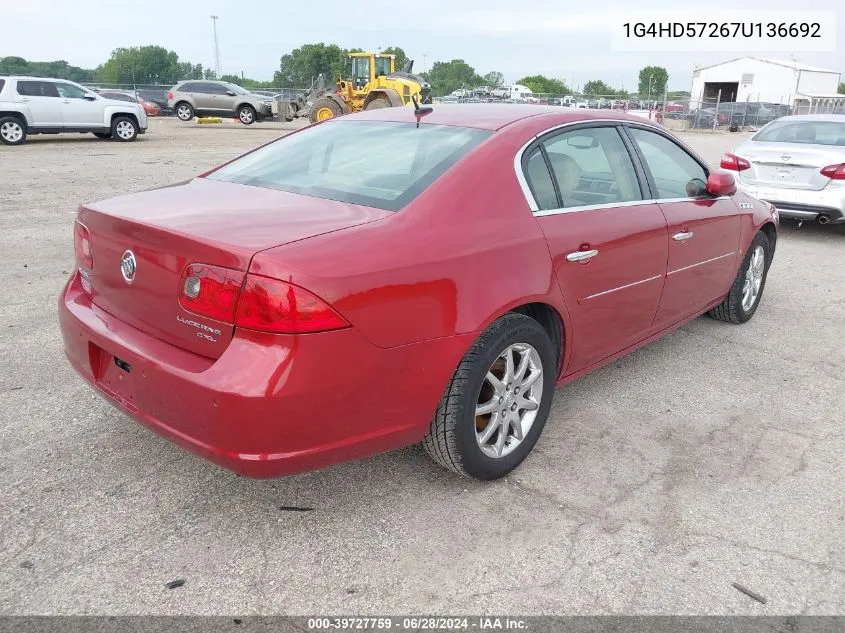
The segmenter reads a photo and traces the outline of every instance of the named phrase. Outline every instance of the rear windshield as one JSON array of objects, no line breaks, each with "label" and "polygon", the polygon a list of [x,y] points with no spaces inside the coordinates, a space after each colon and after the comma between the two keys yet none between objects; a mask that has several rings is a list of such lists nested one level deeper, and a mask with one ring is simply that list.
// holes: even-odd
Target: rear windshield
[{"label": "rear windshield", "polygon": [[827,121],[775,121],[750,139],[757,142],[775,142],[798,143],[845,146],[845,122]]},{"label": "rear windshield", "polygon": [[489,131],[459,127],[408,123],[339,120],[311,127],[281,139],[233,162],[209,175],[209,179],[274,189],[394,211],[405,206],[460,159],[493,133]]}]

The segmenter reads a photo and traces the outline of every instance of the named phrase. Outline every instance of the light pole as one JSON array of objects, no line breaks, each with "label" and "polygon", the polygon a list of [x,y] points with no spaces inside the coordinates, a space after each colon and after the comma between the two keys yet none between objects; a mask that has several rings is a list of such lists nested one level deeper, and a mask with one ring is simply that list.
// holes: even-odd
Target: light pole
[{"label": "light pole", "polygon": [[423,73],[425,73],[427,69],[426,58],[427,60],[427,55],[425,54],[423,54]]},{"label": "light pole", "polygon": [[652,82],[654,76],[653,72],[649,77],[648,92],[648,100],[649,104],[651,102]]},{"label": "light pole", "polygon": [[215,60],[215,66],[216,78],[219,79],[221,75],[221,70],[219,48],[217,32],[216,25],[218,19],[219,19],[217,15],[210,15],[213,25],[214,44]]}]

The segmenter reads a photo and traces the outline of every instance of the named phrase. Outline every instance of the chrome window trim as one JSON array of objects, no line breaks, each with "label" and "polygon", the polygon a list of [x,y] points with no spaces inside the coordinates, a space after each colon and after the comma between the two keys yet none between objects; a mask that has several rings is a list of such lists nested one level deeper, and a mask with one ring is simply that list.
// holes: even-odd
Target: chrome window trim
[{"label": "chrome window trim", "polygon": [[655,280],[662,279],[665,276],[661,274],[627,284],[607,290],[587,296],[585,299],[589,300],[622,290]]},{"label": "chrome window trim", "polygon": [[677,269],[667,272],[667,276],[693,268],[702,265],[716,261],[725,258],[734,256],[736,253],[736,251],[728,253],[719,256],[702,261]]},{"label": "chrome window trim", "polygon": [[[598,123],[637,127],[656,132],[662,136],[667,136],[662,128],[646,121],[642,122],[616,119],[587,119],[555,125],[534,135],[518,149],[514,158],[514,171],[528,205],[534,215],[539,217],[624,206],[634,206],[658,203],[668,203],[694,201],[701,200],[701,198],[688,197],[682,198],[655,198],[596,205],[585,205],[544,210],[540,209],[535,200],[522,168],[522,160],[525,150],[535,141],[541,137],[565,128]],[[711,172],[707,163],[681,140],[672,136],[668,137],[693,157],[704,167],[705,173],[708,177]],[[718,200],[730,198],[727,196],[721,196],[710,200]]]}]

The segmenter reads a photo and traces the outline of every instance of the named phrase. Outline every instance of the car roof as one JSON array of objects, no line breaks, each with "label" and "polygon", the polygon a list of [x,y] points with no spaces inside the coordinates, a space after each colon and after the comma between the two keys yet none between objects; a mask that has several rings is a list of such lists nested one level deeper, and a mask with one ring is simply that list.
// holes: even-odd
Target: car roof
[{"label": "car roof", "polygon": [[804,121],[841,122],[845,122],[845,114],[828,114],[825,113],[821,114],[814,114],[792,115],[781,117],[776,121],[794,121],[799,122]]},{"label": "car roof", "polygon": [[[552,119],[561,124],[595,119],[644,122],[649,122],[642,117],[604,110],[594,110],[584,109],[574,110],[553,106],[485,103],[476,104],[440,104],[432,106],[433,111],[421,120],[427,124],[466,127],[490,130],[497,130],[516,122],[529,118],[540,117]],[[413,107],[407,106],[367,110],[345,116],[341,119],[346,119],[400,122],[415,122]]]},{"label": "car roof", "polygon": [[0,74],[0,78],[9,79],[14,79],[28,81],[37,81],[56,82],[63,81],[73,83],[77,83],[71,80],[54,78],[33,76],[21,75],[17,75],[13,74],[9,75]]}]

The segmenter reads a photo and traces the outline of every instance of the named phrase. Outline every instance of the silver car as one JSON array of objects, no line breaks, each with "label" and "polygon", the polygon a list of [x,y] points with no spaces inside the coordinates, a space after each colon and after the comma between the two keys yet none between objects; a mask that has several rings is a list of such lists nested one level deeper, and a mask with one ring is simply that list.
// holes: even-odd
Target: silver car
[{"label": "silver car", "polygon": [[770,202],[777,208],[781,216],[807,220],[817,220],[821,223],[845,223],[845,115],[819,114],[782,117],[766,125],[747,141],[722,158],[721,167],[736,173],[737,184],[742,190],[756,198]]}]

